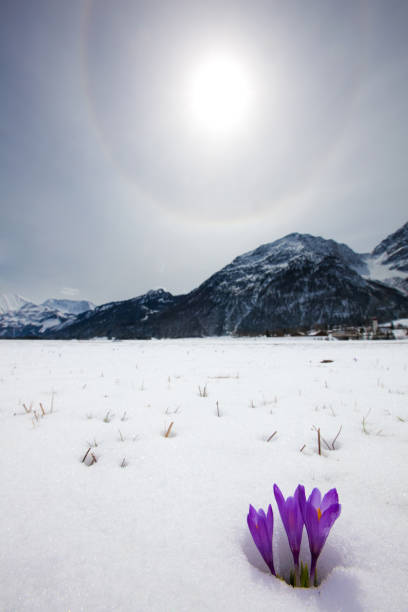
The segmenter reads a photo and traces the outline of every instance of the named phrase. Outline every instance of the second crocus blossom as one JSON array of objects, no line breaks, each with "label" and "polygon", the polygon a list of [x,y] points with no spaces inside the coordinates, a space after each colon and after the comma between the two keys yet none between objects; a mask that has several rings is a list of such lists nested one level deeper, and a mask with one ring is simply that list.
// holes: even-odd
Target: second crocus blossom
[{"label": "second crocus blossom", "polygon": [[315,580],[316,566],[318,558],[321,552],[332,526],[341,513],[341,506],[338,502],[338,495],[336,489],[330,489],[322,499],[321,492],[316,487],[313,491],[306,502],[305,490],[303,486],[299,485],[299,505],[308,536],[311,555],[310,577],[310,581],[313,586]]},{"label": "second crocus blossom", "polygon": [[296,489],[293,497],[289,497],[285,500],[284,496],[278,486],[274,483],[274,493],[282,521],[287,535],[290,548],[293,556],[296,576],[298,574],[299,566],[299,557],[304,523],[299,504],[299,496],[301,485],[299,485]]},{"label": "second crocus blossom", "polygon": [[276,575],[273,562],[272,540],[273,534],[273,513],[271,505],[268,506],[268,510],[266,515],[263,509],[257,510],[250,504],[247,519],[248,526],[254,541],[265,562],[273,575]]}]

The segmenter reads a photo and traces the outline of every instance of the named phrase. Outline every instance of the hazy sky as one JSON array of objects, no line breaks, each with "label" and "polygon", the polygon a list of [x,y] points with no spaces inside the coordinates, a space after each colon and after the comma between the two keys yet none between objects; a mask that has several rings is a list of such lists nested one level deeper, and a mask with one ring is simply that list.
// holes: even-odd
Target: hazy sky
[{"label": "hazy sky", "polygon": [[35,301],[64,296],[90,299],[98,303],[136,296],[152,288],[164,287],[174,293],[189,291],[236,256],[296,230],[342,241],[361,253],[372,249],[379,241],[408,220],[408,2],[391,0],[208,1],[101,0],[0,0],[0,293],[17,292]]}]

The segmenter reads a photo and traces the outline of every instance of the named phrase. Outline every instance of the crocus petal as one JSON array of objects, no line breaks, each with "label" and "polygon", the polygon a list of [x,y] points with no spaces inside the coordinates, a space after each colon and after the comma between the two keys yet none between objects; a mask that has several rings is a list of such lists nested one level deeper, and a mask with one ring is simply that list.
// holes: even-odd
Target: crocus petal
[{"label": "crocus petal", "polygon": [[315,488],[312,492],[307,501],[306,500],[304,490],[299,488],[298,496],[299,504],[308,536],[311,555],[310,577],[312,584],[314,580],[317,561],[328,536],[331,528],[341,511],[341,507],[338,501],[338,495],[336,489],[332,489],[328,491],[322,500],[320,491]]},{"label": "crocus petal", "polygon": [[300,499],[301,488],[305,489],[300,485],[299,484],[297,488],[295,491],[294,496],[298,509],[297,517],[299,529],[303,530],[303,526],[304,522],[303,517],[300,506],[300,502],[299,497]]},{"label": "crocus petal", "polygon": [[267,514],[266,516],[264,510],[260,509],[257,512],[254,507],[250,505],[247,517],[247,523],[255,544],[272,574],[275,574],[273,562],[272,537],[273,533],[273,513],[271,505],[269,505]]},{"label": "crocus petal", "polygon": [[321,517],[320,522],[320,527],[322,531],[327,531],[327,535],[330,530],[332,526],[339,516],[341,512],[341,504],[335,503],[325,510]]},{"label": "crocus petal", "polygon": [[299,498],[303,491],[303,496],[305,496],[305,491],[304,486],[299,484],[295,491],[294,496],[299,503]]},{"label": "crocus petal", "polygon": [[332,505],[338,503],[338,495],[337,491],[334,487],[326,493],[321,502],[320,508],[322,513],[323,513]]},{"label": "crocus petal", "polygon": [[301,535],[299,531],[303,526],[303,521],[299,507],[298,501],[293,497],[289,497],[286,501],[286,520],[288,528],[295,539],[298,540]]},{"label": "crocus petal", "polygon": [[260,544],[259,530],[258,527],[256,520],[254,520],[248,513],[247,519],[247,523],[251,534],[257,547],[259,548],[258,544]]},{"label": "crocus petal", "polygon": [[308,502],[306,506],[305,521],[306,528],[309,540],[309,545],[311,553],[317,555],[320,553],[320,537],[319,522],[318,515],[316,509],[312,504]]},{"label": "crocus petal", "polygon": [[293,497],[289,497],[285,500],[282,493],[276,483],[274,486],[274,492],[280,514],[288,539],[289,544],[294,560],[295,566],[298,566],[300,548],[304,523],[298,501],[300,484]]},{"label": "crocus petal", "polygon": [[283,516],[285,504],[285,500],[281,491],[278,486],[274,483],[274,493],[275,497],[281,517]]},{"label": "crocus petal", "polygon": [[303,520],[305,520],[306,508],[306,501],[305,490],[303,485],[299,485],[295,493],[295,495],[297,494],[299,506]]},{"label": "crocus petal", "polygon": [[331,527],[340,514],[341,506],[338,504],[334,504],[329,508],[328,508],[318,521],[318,531],[314,534],[313,549],[312,551],[312,544],[310,547],[312,554],[317,558],[320,554],[323,548],[327,538],[330,532]]},{"label": "crocus petal", "polygon": [[249,507],[249,509],[248,520],[250,517],[251,521],[256,522],[257,520],[257,513],[255,509],[251,504]]},{"label": "crocus petal", "polygon": [[268,532],[268,537],[270,541],[272,541],[273,533],[273,529],[274,521],[273,512],[271,504],[269,504],[268,509],[266,520],[266,524]]},{"label": "crocus petal", "polygon": [[316,509],[321,507],[321,493],[319,489],[315,488],[314,488],[311,494],[308,499],[308,502],[312,504]]},{"label": "crocus petal", "polygon": [[260,539],[262,547],[260,551],[263,557],[268,564],[270,559],[271,554],[270,553],[272,546],[272,541],[269,537],[269,535],[266,523],[259,524]]}]

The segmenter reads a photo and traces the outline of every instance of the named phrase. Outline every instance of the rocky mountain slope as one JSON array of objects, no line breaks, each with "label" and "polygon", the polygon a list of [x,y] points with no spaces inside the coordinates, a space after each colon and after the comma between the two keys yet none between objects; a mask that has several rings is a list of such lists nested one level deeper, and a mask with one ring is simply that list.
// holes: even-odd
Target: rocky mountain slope
[{"label": "rocky mountain slope", "polygon": [[371,278],[379,280],[386,284],[397,288],[408,296],[408,222],[405,225],[382,241],[372,252],[366,259],[368,269],[368,273]]},{"label": "rocky mountain slope", "polygon": [[73,322],[80,313],[91,310],[96,306],[90,302],[84,301],[49,299],[41,304],[36,304],[16,295],[1,295],[0,302],[2,309],[0,313],[0,338],[33,338],[40,337],[51,329]]},{"label": "rocky mountain slope", "polygon": [[357,254],[346,245],[310,235],[294,233],[239,256],[187,295],[175,296],[160,289],[129,300],[109,303],[95,308],[88,302],[78,302],[67,300],[48,300],[39,306],[26,302],[19,310],[0,315],[0,337],[92,338],[97,337],[134,338],[188,337],[231,334],[262,334],[268,332],[344,324],[360,325],[375,317],[382,321],[408,317],[408,223],[380,243],[370,254]]},{"label": "rocky mountain slope", "polygon": [[109,303],[96,307],[94,311],[88,311],[77,317],[75,321],[63,324],[50,335],[60,338],[77,338],[81,339],[100,336],[133,338],[146,336],[143,330],[148,320],[159,316],[163,313],[174,308],[183,296],[174,296],[162,289],[152,290],[141,296],[123,301]]},{"label": "rocky mountain slope", "polygon": [[[347,324],[359,325],[375,316],[381,321],[408,316],[408,296],[391,284],[370,278],[370,267],[389,264],[378,264],[378,252],[375,248],[371,255],[357,254],[345,245],[318,237],[296,233],[262,246],[237,258],[186,296],[173,296],[163,291],[159,292],[163,299],[159,306],[151,307],[149,300],[158,297],[152,292],[135,299],[103,306],[52,332],[53,337],[72,337],[87,338],[102,336],[121,338],[186,337],[231,334],[257,334],[272,331]],[[396,243],[389,236],[387,245]]]}]

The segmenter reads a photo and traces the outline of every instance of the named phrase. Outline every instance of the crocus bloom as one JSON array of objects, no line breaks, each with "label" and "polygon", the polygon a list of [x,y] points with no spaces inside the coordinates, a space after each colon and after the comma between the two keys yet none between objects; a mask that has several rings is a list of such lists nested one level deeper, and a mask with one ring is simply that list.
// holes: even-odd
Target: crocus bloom
[{"label": "crocus bloom", "polygon": [[298,485],[293,497],[289,497],[285,500],[278,486],[274,483],[274,491],[275,497],[279,510],[282,521],[286,531],[290,548],[293,556],[296,573],[298,571],[299,565],[299,556],[304,522],[299,505],[299,496],[301,485]]},{"label": "crocus bloom", "polygon": [[268,510],[266,516],[263,508],[256,511],[254,507],[250,504],[247,519],[248,526],[256,546],[273,575],[276,575],[273,562],[272,540],[273,532],[273,513],[271,505],[268,506]]},{"label": "crocus bloom", "polygon": [[339,516],[341,511],[341,506],[338,502],[338,495],[336,489],[330,489],[322,499],[321,493],[316,487],[312,492],[307,501],[306,500],[304,486],[299,486],[299,503],[308,536],[311,555],[310,580],[311,584],[314,584],[317,560],[321,552],[331,528],[334,523]]}]

